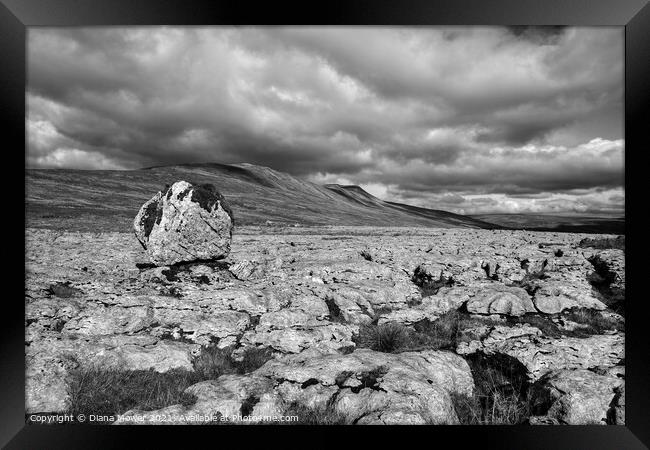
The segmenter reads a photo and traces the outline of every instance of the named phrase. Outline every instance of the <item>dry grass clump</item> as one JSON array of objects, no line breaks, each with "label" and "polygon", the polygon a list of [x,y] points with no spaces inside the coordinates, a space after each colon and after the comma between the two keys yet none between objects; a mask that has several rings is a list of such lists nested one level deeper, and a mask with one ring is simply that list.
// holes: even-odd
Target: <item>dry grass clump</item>
[{"label": "dry grass clump", "polygon": [[189,386],[203,381],[215,379],[224,374],[248,373],[257,369],[272,357],[272,353],[269,349],[259,348],[247,348],[241,360],[233,360],[231,348],[220,349],[213,345],[203,349],[201,353],[193,359],[193,371],[182,369],[175,369],[162,373],[151,370],[124,370],[82,366],[69,372],[69,381],[70,405],[67,412],[76,415],[81,413],[114,416],[121,414],[131,409],[154,410],[177,404],[190,406],[197,400],[194,396],[184,392]]},{"label": "dry grass clump", "polygon": [[346,416],[336,411],[332,404],[328,402],[325,406],[313,408],[307,407],[298,403],[292,403],[284,413],[285,416],[297,416],[298,420],[289,422],[280,422],[278,423],[293,425],[347,425],[351,423]]},{"label": "dry grass clump", "polygon": [[598,334],[602,334],[607,331],[624,331],[624,322],[613,317],[608,317],[599,311],[588,308],[582,308],[576,307],[555,316],[562,320],[574,322],[583,326],[572,329],[566,329],[561,327],[548,316],[537,314],[529,314],[519,317],[512,317],[507,320],[511,324],[528,324],[539,329],[546,336],[555,338],[564,337],[586,337]]},{"label": "dry grass clump", "polygon": [[135,370],[126,371],[113,369],[93,368],[82,368],[71,371],[69,384],[70,404],[67,412],[76,416],[81,413],[114,416],[135,408],[142,410],[154,410],[175,404],[192,405],[196,400],[195,396],[183,393],[186,388],[200,381],[200,376],[187,370],[174,369],[164,373],[158,373],[153,371]]},{"label": "dry grass clump", "polygon": [[581,326],[580,330],[588,334],[601,334],[607,331],[613,330],[624,331],[624,323],[613,317],[606,316],[599,311],[587,308],[574,308],[564,315],[564,318],[573,322],[584,325],[584,329]]},{"label": "dry grass clump", "polygon": [[47,290],[48,294],[63,298],[77,297],[83,293],[80,289],[73,287],[69,281],[67,281],[62,283],[58,282],[50,285]]},{"label": "dry grass clump", "polygon": [[526,369],[516,359],[501,355],[497,355],[488,357],[480,353],[468,359],[475,382],[475,392],[470,396],[458,393],[452,393],[452,401],[461,424],[468,425],[513,425],[526,423],[531,415],[530,398],[528,390],[529,386],[526,375]]},{"label": "dry grass clump", "polygon": [[552,321],[549,317],[534,313],[532,314],[528,314],[518,317],[512,317],[508,318],[509,323],[514,324],[527,324],[539,329],[545,336],[556,338],[566,336],[567,332],[559,328],[557,324]]},{"label": "dry grass clump", "polygon": [[625,235],[621,235],[614,238],[585,238],[579,242],[578,247],[583,248],[608,249],[619,249],[625,251]]},{"label": "dry grass clump", "polygon": [[193,359],[193,367],[195,372],[203,379],[215,379],[224,374],[243,374],[251,372],[255,370],[272,358],[272,351],[267,348],[261,348],[249,347],[245,349],[241,360],[236,360],[232,358],[232,347],[220,348],[214,346],[203,348],[200,354]]},{"label": "dry grass clump", "polygon": [[398,352],[408,348],[412,338],[412,331],[401,324],[392,322],[379,325],[365,325],[360,328],[359,334],[355,340],[356,347],[368,348],[375,351],[390,353]]},{"label": "dry grass clump", "polygon": [[376,351],[396,353],[407,351],[417,351],[429,349],[455,349],[458,343],[464,339],[464,330],[479,325],[494,324],[487,319],[476,319],[458,311],[454,310],[444,314],[434,321],[425,320],[415,323],[411,328],[402,324],[391,322],[379,325],[375,323],[362,326],[355,340],[356,347],[369,348]]}]

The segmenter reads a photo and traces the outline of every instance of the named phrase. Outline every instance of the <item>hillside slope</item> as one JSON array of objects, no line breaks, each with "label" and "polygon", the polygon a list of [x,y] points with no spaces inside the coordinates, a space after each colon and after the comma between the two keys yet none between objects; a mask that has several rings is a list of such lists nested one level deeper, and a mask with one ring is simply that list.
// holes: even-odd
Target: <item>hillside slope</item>
[{"label": "hillside slope", "polygon": [[26,169],[26,226],[77,231],[130,231],[132,221],[141,205],[167,184],[180,180],[196,183],[212,183],[222,192],[231,204],[237,225],[264,224],[268,222],[287,225],[354,225],[500,228],[484,221],[442,211],[431,210],[382,201],[357,186],[317,185],[268,168],[249,164],[228,165],[213,163],[156,167],[127,171],[48,169]]}]

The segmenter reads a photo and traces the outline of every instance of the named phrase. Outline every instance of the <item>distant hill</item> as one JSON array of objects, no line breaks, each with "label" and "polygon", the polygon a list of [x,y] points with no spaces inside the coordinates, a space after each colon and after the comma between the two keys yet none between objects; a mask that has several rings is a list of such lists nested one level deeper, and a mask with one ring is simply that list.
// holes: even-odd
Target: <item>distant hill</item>
[{"label": "distant hill", "polygon": [[524,229],[532,231],[549,231],[583,233],[625,234],[625,217],[595,216],[557,215],[535,214],[481,214],[469,216],[477,219],[500,225],[507,228],[520,229]]},{"label": "distant hill", "polygon": [[231,164],[206,163],[156,167],[126,171],[104,170],[26,169],[26,214],[27,226],[76,231],[130,231],[132,221],[141,205],[168,184],[183,180],[193,183],[213,183],[229,202],[234,212],[236,224],[243,225],[265,224],[294,225],[355,225],[388,226],[460,227],[493,229],[502,227],[479,219],[441,211],[388,202],[376,198],[358,186],[318,185],[269,168],[248,164]]}]

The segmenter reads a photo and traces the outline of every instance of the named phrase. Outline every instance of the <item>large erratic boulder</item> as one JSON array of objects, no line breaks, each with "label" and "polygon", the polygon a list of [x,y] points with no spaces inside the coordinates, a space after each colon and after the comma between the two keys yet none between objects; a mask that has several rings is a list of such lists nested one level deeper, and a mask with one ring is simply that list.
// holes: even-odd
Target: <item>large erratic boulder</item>
[{"label": "large erratic boulder", "polygon": [[134,221],[134,229],[136,237],[145,249],[152,263],[159,265],[170,265],[182,262],[219,259],[227,256],[230,250],[234,220],[231,208],[223,197],[212,184],[193,185],[185,181],[178,181],[164,191],[159,192],[141,207]]}]

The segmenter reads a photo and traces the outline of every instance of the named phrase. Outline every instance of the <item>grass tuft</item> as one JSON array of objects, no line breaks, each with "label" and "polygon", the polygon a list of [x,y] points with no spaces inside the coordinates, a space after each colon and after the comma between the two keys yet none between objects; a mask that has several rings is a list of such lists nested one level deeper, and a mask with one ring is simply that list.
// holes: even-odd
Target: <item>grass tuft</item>
[{"label": "grass tuft", "polygon": [[582,331],[589,334],[600,334],[611,330],[624,331],[624,324],[615,318],[605,316],[599,311],[587,308],[573,308],[564,315],[564,318],[571,321],[586,326],[580,329]]},{"label": "grass tuft", "polygon": [[625,251],[625,235],[621,235],[614,238],[585,238],[579,242],[578,247],[583,248],[608,249],[619,249]]},{"label": "grass tuft", "polygon": [[97,368],[81,368],[71,371],[69,384],[70,406],[67,412],[76,415],[82,413],[87,415],[92,414],[114,416],[135,408],[147,411],[163,408],[175,404],[192,405],[196,400],[195,396],[183,393],[185,389],[195,383],[201,381],[199,376],[189,371],[180,369],[174,369],[164,373],[158,373],[153,371],[135,370],[125,371],[121,370]]},{"label": "grass tuft", "polygon": [[331,403],[329,403],[322,407],[310,408],[298,403],[291,403],[284,413],[285,416],[297,416],[298,420],[289,422],[281,422],[290,425],[346,425],[350,423],[346,416],[336,411]]},{"label": "grass tuft", "polygon": [[444,314],[434,321],[430,321],[426,319],[416,323],[411,328],[402,324],[391,322],[379,325],[375,323],[362,326],[355,340],[356,347],[369,348],[376,351],[395,353],[407,351],[419,351],[429,349],[455,349],[458,343],[465,338],[464,330],[480,325],[494,325],[489,319],[475,319],[454,309]]},{"label": "grass tuft", "polygon": [[50,285],[47,290],[49,294],[62,298],[66,298],[75,297],[81,295],[82,291],[80,289],[73,287],[69,281],[62,283],[58,282]]},{"label": "grass tuft", "polygon": [[355,342],[358,347],[369,348],[376,351],[391,353],[402,351],[409,346],[410,338],[410,331],[404,326],[400,324],[391,322],[380,325],[363,325],[360,329],[359,334]]},{"label": "grass tuft", "polygon": [[76,415],[81,413],[114,416],[121,414],[132,408],[146,411],[154,410],[177,404],[188,407],[196,402],[196,397],[184,392],[189,386],[203,381],[215,379],[224,374],[244,374],[255,370],[272,358],[271,350],[263,348],[247,348],[240,361],[232,360],[232,348],[220,349],[213,345],[203,349],[201,353],[193,359],[194,372],[183,369],[175,369],[162,373],[151,370],[122,370],[93,367],[80,367],[69,372],[70,405],[67,412]]},{"label": "grass tuft", "polygon": [[461,424],[468,425],[510,425],[526,423],[531,414],[529,387],[525,368],[516,359],[503,355],[487,356],[479,353],[468,358],[475,382],[475,392],[470,396],[458,393],[452,393],[452,401]]}]

